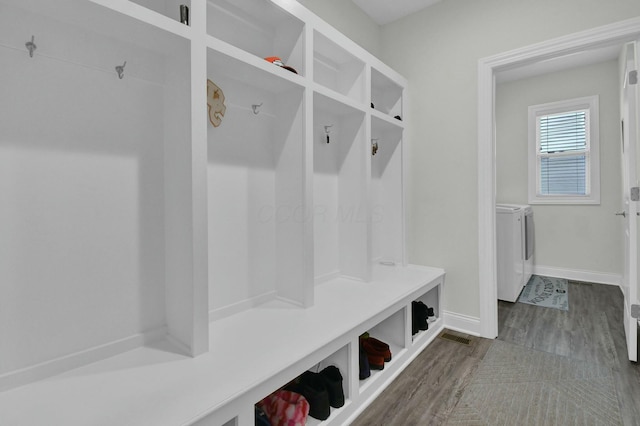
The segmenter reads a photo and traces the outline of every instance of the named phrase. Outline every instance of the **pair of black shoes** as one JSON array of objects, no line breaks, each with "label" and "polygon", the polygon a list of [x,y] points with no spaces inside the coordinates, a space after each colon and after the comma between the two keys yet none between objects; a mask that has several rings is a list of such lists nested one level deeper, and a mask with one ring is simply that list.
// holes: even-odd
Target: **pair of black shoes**
[{"label": "pair of black shoes", "polygon": [[309,404],[309,415],[319,420],[326,420],[330,415],[330,407],[338,408],[343,406],[345,401],[343,388],[342,384],[343,378],[339,370],[336,366],[330,366],[317,373],[306,371],[290,384],[286,388],[286,389],[303,395]]},{"label": "pair of black shoes", "polygon": [[416,334],[422,330],[428,330],[429,318],[434,316],[434,312],[433,308],[426,305],[421,301],[412,301],[412,334]]}]

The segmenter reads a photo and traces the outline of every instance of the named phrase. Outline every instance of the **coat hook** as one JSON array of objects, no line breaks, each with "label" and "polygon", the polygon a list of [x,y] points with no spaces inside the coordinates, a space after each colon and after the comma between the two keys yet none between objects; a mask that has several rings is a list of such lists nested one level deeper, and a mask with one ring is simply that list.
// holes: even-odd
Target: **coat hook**
[{"label": "coat hook", "polygon": [[257,115],[260,113],[260,107],[264,104],[262,103],[258,104],[252,104],[252,109],[254,114]]},{"label": "coat hook", "polygon": [[36,44],[34,42],[34,37],[32,34],[31,41],[26,42],[25,45],[29,52],[30,57],[33,57],[34,53],[34,52],[37,48]]},{"label": "coat hook", "polygon": [[330,143],[330,128],[334,125],[326,125],[324,126],[326,137],[326,142],[327,144]]},{"label": "coat hook", "polygon": [[378,150],[378,139],[372,139],[372,156],[376,155],[376,154]]},{"label": "coat hook", "polygon": [[124,75],[124,69],[126,65],[126,61],[122,64],[124,65],[119,65],[115,67],[115,69],[118,75],[119,79],[122,79]]}]

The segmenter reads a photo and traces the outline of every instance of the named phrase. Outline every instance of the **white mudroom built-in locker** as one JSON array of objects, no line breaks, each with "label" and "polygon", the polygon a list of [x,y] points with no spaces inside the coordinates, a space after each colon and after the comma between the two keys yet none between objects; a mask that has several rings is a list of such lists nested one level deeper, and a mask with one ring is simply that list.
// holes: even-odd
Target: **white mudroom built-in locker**
[{"label": "white mudroom built-in locker", "polygon": [[[409,264],[406,252],[407,99],[411,91],[405,78],[298,3],[285,0],[202,0],[157,2],[145,0],[0,0],[0,259],[0,423],[14,425],[253,425],[256,406],[310,372],[339,371],[342,401],[321,418],[309,418],[308,424],[339,425],[354,419],[443,328],[444,269]],[[385,342],[389,356],[379,368],[364,376],[361,361],[363,338]],[[417,329],[414,304],[431,307],[434,314]]]}]

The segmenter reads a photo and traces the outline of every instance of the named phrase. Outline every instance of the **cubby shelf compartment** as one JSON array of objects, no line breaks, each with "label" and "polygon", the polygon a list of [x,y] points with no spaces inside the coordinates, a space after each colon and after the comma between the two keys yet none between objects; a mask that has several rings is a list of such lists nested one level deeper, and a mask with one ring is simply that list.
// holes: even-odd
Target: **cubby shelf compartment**
[{"label": "cubby shelf compartment", "polygon": [[[185,178],[189,173],[164,155],[171,146],[183,147],[191,143],[189,42],[154,27],[86,1],[0,1],[0,21],[0,65],[5,78],[0,81],[0,98],[13,100],[0,105],[0,164],[4,174],[0,182],[0,251],[4,260],[0,269],[0,299],[4,301],[0,316],[0,332],[3,344],[0,353],[0,391],[40,379],[124,352],[168,336],[189,353],[193,347],[190,331],[193,305],[182,305],[176,315],[170,315],[181,297],[191,292],[194,283],[169,273],[179,260],[166,248],[165,238],[170,229],[167,207],[177,202],[168,191],[167,179]],[[33,33],[37,47],[32,58],[25,50],[25,42]],[[135,43],[120,34],[120,28],[141,34]],[[119,79],[114,67],[128,61],[123,79]],[[95,30],[91,18],[99,17]]]},{"label": "cubby shelf compartment", "polygon": [[371,133],[372,143],[377,143],[377,153],[371,157],[372,227],[372,262],[380,262],[402,263],[404,259],[404,245],[403,196],[403,158],[402,129],[393,123],[371,116]]},{"label": "cubby shelf compartment", "polygon": [[313,125],[314,199],[314,272],[316,284],[341,275],[362,280],[368,279],[367,262],[367,201],[365,195],[366,179],[365,170],[365,114],[360,111],[315,92],[313,102],[314,108]]},{"label": "cubby shelf compartment", "polygon": [[280,58],[284,64],[293,68],[301,75],[305,75],[304,64],[304,23],[294,16],[270,1],[260,0],[207,0],[207,32],[212,36],[248,52],[261,58],[276,56]]},{"label": "cubby shelf compartment", "polygon": [[314,44],[313,61],[314,65],[313,74],[313,78],[314,82],[343,95],[359,103],[364,103],[365,99],[365,65],[363,61],[334,42],[327,37],[317,31],[314,31]]},{"label": "cubby shelf compartment", "polygon": [[434,312],[434,317],[430,318],[429,326],[429,330],[422,330],[412,336],[412,344],[417,344],[423,340],[426,336],[430,336],[436,330],[441,328],[439,325],[443,322],[441,313],[442,301],[442,290],[440,286],[435,286],[415,299],[422,302],[429,307],[433,308]]},{"label": "cubby shelf compartment", "polygon": [[304,154],[303,105],[303,89],[294,83],[209,49],[207,77],[222,90],[226,107],[218,128],[208,123],[209,277],[210,320],[243,310],[272,299],[279,298],[300,306],[308,305],[312,299],[311,277],[305,277],[303,236],[305,231],[303,188],[304,173],[302,159]]},{"label": "cubby shelf compartment", "polygon": [[366,392],[367,388],[373,385],[379,379],[385,375],[385,371],[387,371],[393,367],[394,363],[403,358],[406,351],[405,338],[406,314],[406,306],[389,317],[372,327],[368,331],[369,335],[388,344],[392,354],[392,358],[390,362],[385,363],[385,368],[382,370],[376,370],[372,369],[370,377],[360,381],[359,386],[360,392]]},{"label": "cubby shelf compartment", "polygon": [[[308,416],[306,425],[319,425],[329,423],[344,410],[348,409],[351,402],[350,396],[352,387],[350,383],[351,357],[352,351],[349,345],[344,345],[334,352],[319,360],[313,360],[314,365],[307,364],[304,370],[295,375],[294,379],[300,375],[305,371],[310,371],[316,373],[321,371],[325,368],[331,366],[337,367],[343,377],[343,389],[345,400],[344,405],[338,408],[330,407],[331,416],[323,421]],[[292,381],[288,376],[286,382],[278,383],[275,388],[268,391],[269,394],[283,387]],[[261,400],[268,395],[260,395]]]},{"label": "cubby shelf compartment", "polygon": [[403,108],[402,104],[403,96],[403,87],[372,66],[371,71],[371,101],[374,105],[374,109],[392,117],[398,116],[403,117]]}]

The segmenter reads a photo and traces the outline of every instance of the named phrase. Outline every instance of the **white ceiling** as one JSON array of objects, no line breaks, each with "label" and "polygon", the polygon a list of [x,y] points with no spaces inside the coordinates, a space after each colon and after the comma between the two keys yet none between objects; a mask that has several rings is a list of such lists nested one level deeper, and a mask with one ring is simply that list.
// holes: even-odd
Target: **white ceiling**
[{"label": "white ceiling", "polygon": [[441,1],[442,0],[351,0],[360,8],[371,17],[374,21],[380,25],[384,25]]}]

